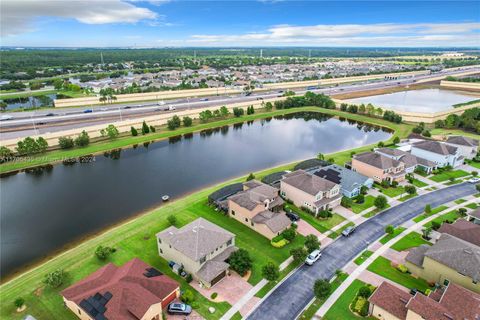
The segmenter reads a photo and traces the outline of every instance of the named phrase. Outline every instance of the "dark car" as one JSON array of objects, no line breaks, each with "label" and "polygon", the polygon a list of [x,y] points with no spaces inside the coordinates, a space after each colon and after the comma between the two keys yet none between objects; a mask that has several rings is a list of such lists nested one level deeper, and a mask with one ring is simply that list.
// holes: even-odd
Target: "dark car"
[{"label": "dark car", "polygon": [[170,303],[168,306],[167,312],[170,314],[177,314],[184,315],[188,315],[190,314],[192,310],[191,306],[188,305],[183,303]]},{"label": "dark car", "polygon": [[131,109],[133,107],[129,106],[125,106],[124,109]]},{"label": "dark car", "polygon": [[286,216],[292,221],[294,222],[300,220],[300,217],[296,214],[292,212],[286,212]]},{"label": "dark car", "polygon": [[91,109],[87,109],[82,112],[84,113],[91,113],[94,111]]},{"label": "dark car", "polygon": [[347,237],[354,233],[355,231],[355,227],[351,226],[352,227],[349,227],[342,231],[342,235],[346,237]]},{"label": "dark car", "polygon": [[56,115],[53,113],[47,113],[45,116],[49,117],[54,116]]}]

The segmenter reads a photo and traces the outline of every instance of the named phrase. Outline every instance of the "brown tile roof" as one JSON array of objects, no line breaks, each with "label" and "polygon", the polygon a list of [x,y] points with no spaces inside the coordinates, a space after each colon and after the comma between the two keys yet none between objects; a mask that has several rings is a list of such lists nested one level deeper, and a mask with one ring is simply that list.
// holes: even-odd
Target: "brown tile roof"
[{"label": "brown tile roof", "polygon": [[112,294],[111,299],[105,304],[106,310],[104,313],[105,319],[116,320],[128,320],[141,319],[149,308],[154,304],[159,303],[179,287],[177,282],[165,275],[159,275],[148,278],[144,275],[151,266],[136,258],[134,258],[120,267],[118,267],[110,263],[99,269],[82,280],[62,291],[62,295],[67,299],[75,302],[79,307],[83,300],[94,296],[98,293],[104,295],[108,292]]},{"label": "brown tile roof", "polygon": [[330,190],[337,185],[336,184],[328,180],[312,174],[306,172],[302,170],[298,170],[284,176],[282,182],[301,190],[311,195],[315,195],[321,192]]},{"label": "brown tile roof", "polygon": [[290,226],[291,222],[284,212],[262,211],[253,217],[252,222],[260,224],[264,224],[274,233],[276,233],[284,230]]},{"label": "brown tile roof", "polygon": [[422,141],[413,144],[412,147],[414,147],[434,153],[442,155],[453,155],[457,152],[457,148],[437,141]]},{"label": "brown tile roof", "polygon": [[396,160],[380,154],[379,153],[371,152],[364,152],[366,153],[362,153],[355,155],[354,154],[354,159],[361,162],[368,164],[377,168],[382,169],[382,170],[400,166],[402,163]]},{"label": "brown tile roof", "polygon": [[201,258],[210,253],[227,242],[235,236],[234,234],[214,224],[203,218],[199,218],[179,229],[174,227],[170,227],[157,234],[157,238],[169,244],[178,251],[182,253],[186,256],[195,261],[199,261]]},{"label": "brown tile roof", "polygon": [[257,181],[252,182],[248,182],[243,185],[246,185],[248,189],[244,191],[238,193],[228,198],[230,200],[234,202],[240,206],[247,209],[251,211],[258,205],[263,205],[265,200],[269,199],[273,199],[278,197],[278,189],[275,188]]},{"label": "brown tile roof", "polygon": [[409,293],[404,291],[397,287],[385,281],[375,290],[375,291],[369,299],[370,303],[378,306],[393,315],[400,319],[406,319],[407,312],[406,305],[411,297]]},{"label": "brown tile roof", "polygon": [[446,233],[476,245],[480,247],[480,225],[477,225],[471,222],[467,221],[463,219],[458,219],[455,223],[451,224],[445,223],[437,230],[441,233]]},{"label": "brown tile roof", "polygon": [[479,142],[478,140],[462,136],[449,136],[447,140],[447,144],[448,143],[459,145],[474,147],[479,146]]},{"label": "brown tile roof", "polygon": [[468,213],[468,215],[478,218],[480,218],[480,208],[478,209],[477,209],[473,211]]}]

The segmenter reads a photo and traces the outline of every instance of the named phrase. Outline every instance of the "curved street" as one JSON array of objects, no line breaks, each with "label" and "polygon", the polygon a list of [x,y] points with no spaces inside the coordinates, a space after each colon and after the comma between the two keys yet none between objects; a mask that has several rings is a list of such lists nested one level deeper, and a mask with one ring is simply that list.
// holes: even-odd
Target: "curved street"
[{"label": "curved street", "polygon": [[386,210],[374,217],[357,226],[357,231],[348,238],[341,237],[324,249],[321,258],[312,266],[303,265],[298,269],[265,298],[262,303],[246,318],[252,320],[270,320],[274,319],[283,320],[296,318],[313,298],[313,285],[316,279],[332,278],[336,270],[342,268],[356,256],[367,248],[369,244],[373,242],[385,234],[384,229],[389,224],[396,226],[400,225],[418,215],[424,211],[425,205],[429,204],[434,208],[448,202],[477,193],[474,183],[462,183],[417,197]]}]

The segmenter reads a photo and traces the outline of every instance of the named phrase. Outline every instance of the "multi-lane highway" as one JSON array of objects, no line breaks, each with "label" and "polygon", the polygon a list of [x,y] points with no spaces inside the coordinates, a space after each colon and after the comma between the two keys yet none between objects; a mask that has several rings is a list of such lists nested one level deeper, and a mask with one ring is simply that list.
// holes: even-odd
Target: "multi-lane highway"
[{"label": "multi-lane highway", "polygon": [[[0,129],[2,140],[10,139],[48,132],[54,132],[98,124],[108,123],[173,111],[164,111],[170,107],[178,110],[220,106],[238,103],[245,103],[282,96],[283,90],[278,89],[273,91],[255,92],[250,95],[241,94],[230,96],[223,95],[204,97],[196,97],[162,101],[108,105],[101,105],[93,107],[58,109],[20,112],[8,114],[6,118],[13,118],[0,122]],[[421,80],[423,81],[440,76],[456,75],[466,70],[456,70],[424,75],[413,76],[392,80],[377,80],[343,84],[335,86],[320,87],[309,91],[330,95],[403,86],[414,84]],[[298,94],[305,94],[306,88],[293,89]],[[469,68],[469,71],[474,70],[480,72],[480,68]]]}]

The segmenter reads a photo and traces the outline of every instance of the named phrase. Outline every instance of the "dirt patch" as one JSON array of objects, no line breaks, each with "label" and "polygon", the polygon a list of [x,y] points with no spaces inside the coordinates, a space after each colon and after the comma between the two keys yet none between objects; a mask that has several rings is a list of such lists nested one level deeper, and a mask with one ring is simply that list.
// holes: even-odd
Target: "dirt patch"
[{"label": "dirt patch", "polygon": [[40,297],[43,293],[44,288],[42,287],[38,287],[40,288],[35,289],[34,294],[35,296]]},{"label": "dirt patch", "polygon": [[242,278],[243,280],[248,281],[248,280],[250,277],[252,272],[250,271],[252,270],[248,270]]},{"label": "dirt patch", "polygon": [[378,89],[362,91],[346,93],[344,94],[332,95],[331,97],[335,99],[339,99],[341,100],[358,98],[368,96],[378,95],[398,92],[412,90],[427,89],[436,88],[440,88],[440,86],[436,84],[435,85],[431,84],[421,84],[417,85],[409,85],[408,87],[402,86],[387,88]]}]

